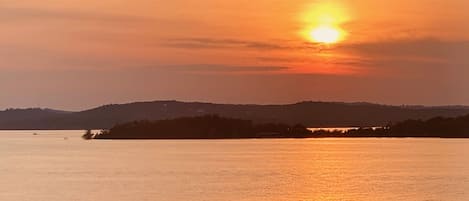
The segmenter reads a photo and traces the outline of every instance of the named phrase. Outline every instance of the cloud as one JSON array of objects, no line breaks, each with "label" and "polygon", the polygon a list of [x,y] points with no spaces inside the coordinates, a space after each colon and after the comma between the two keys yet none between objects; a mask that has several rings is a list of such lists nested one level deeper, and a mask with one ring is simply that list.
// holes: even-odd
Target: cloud
[{"label": "cloud", "polygon": [[[356,43],[343,43],[328,47],[316,43],[304,42],[281,41],[277,42],[265,42],[233,39],[221,38],[180,38],[168,40],[163,45],[167,47],[186,49],[226,49],[231,48],[261,50],[294,51],[309,50],[312,54],[329,53],[339,55],[345,55],[345,57],[338,57],[330,60],[329,64],[335,64],[341,66],[349,66],[355,68],[373,68],[377,69],[387,67],[391,68],[426,69],[432,69],[446,67],[460,68],[469,65],[469,59],[466,55],[469,50],[469,40],[442,40],[435,38],[416,38],[394,39],[382,41],[376,41]],[[272,62],[292,62],[299,61],[291,58],[277,58],[266,56],[260,56],[257,60]]]},{"label": "cloud", "polygon": [[168,40],[170,41],[164,45],[171,47],[180,48],[195,49],[218,48],[242,48],[263,49],[282,49],[286,48],[277,44],[260,42],[254,41],[249,41],[230,39],[222,39],[200,38],[179,38],[181,39],[176,39]]},{"label": "cloud", "polygon": [[196,72],[219,73],[244,73],[273,72],[289,70],[290,68],[289,67],[277,66],[246,66],[226,65],[204,64],[195,64],[193,65],[176,65],[170,66],[166,69],[168,70],[175,71],[192,72]]},{"label": "cloud", "polygon": [[352,56],[352,58],[335,61],[339,65],[353,66],[377,72],[391,73],[402,76],[409,75],[413,75],[433,77],[449,76],[458,77],[462,74],[469,72],[469,57],[466,56],[469,51],[469,41],[464,40],[456,41],[448,41],[432,38],[415,38],[411,39],[406,39],[383,41],[338,45],[335,49],[327,51],[338,51]]},{"label": "cloud", "polygon": [[265,56],[259,56],[261,57],[257,57],[256,59],[263,62],[295,62],[304,60],[304,58],[298,57],[283,57]]},{"label": "cloud", "polygon": [[462,59],[467,61],[466,55],[469,50],[469,41],[465,40],[455,41],[446,41],[433,38],[418,38],[414,39],[407,39],[383,41],[371,42],[366,43],[346,44],[339,46],[337,49],[343,50],[370,57],[389,58],[408,58],[419,59],[434,60],[439,59],[443,60],[454,59]]},{"label": "cloud", "polygon": [[234,48],[239,48],[261,50],[281,50],[304,49],[310,49],[321,50],[321,45],[316,43],[293,43],[290,41],[279,41],[271,42],[255,41],[235,39],[223,38],[216,38],[218,39],[210,38],[205,38],[185,38],[169,39],[166,43],[162,44],[167,47],[187,49],[211,49]]}]

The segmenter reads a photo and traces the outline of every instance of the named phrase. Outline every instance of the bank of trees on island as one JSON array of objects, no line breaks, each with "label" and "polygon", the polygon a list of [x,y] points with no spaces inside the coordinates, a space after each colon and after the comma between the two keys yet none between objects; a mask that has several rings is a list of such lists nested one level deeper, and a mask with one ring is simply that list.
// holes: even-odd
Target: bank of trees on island
[{"label": "bank of trees on island", "polygon": [[97,134],[92,134],[88,131],[84,136],[85,139],[230,139],[253,138],[311,138],[334,137],[428,137],[451,138],[464,138],[469,137],[469,115],[452,118],[448,118],[438,117],[427,120],[408,120],[378,128],[361,128],[344,131],[317,130],[313,132],[304,126],[299,124],[295,125],[290,125],[278,123],[270,123],[256,124],[249,120],[221,117],[217,115],[207,115],[198,117],[186,117],[166,120],[150,121],[137,121],[126,123],[118,124],[108,130],[104,130]]},{"label": "bank of trees on island", "polygon": [[427,120],[408,120],[393,124],[380,128],[366,128],[352,129],[345,132],[335,131],[330,131],[320,130],[313,133],[314,137],[416,137],[451,138],[469,138],[469,115],[465,116],[463,116],[452,118],[437,117]]},{"label": "bank of trees on island", "polygon": [[301,138],[310,137],[312,132],[302,125],[296,125],[292,126],[285,124],[276,123],[262,124],[254,124],[252,121],[232,118],[226,118],[215,115],[207,115],[198,117],[185,117],[168,120],[148,121],[136,121],[127,123],[119,124],[94,136],[95,139],[226,139],[249,138]]}]

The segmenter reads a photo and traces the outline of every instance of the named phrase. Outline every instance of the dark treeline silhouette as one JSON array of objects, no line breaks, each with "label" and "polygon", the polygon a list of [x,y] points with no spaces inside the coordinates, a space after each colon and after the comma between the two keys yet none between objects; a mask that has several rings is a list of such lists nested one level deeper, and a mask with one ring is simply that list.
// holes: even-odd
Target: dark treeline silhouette
[{"label": "dark treeline silhouette", "polygon": [[427,120],[408,120],[381,128],[365,128],[353,129],[345,132],[337,131],[330,131],[320,130],[313,133],[314,137],[427,137],[450,138],[469,138],[469,115],[465,116],[450,118],[438,117]]},{"label": "dark treeline silhouette", "polygon": [[[251,138],[300,138],[311,137],[312,132],[302,125],[291,126],[286,124],[273,123],[269,124],[254,124],[252,121],[232,118],[226,118],[215,115],[208,115],[197,117],[185,117],[168,120],[148,121],[136,121],[128,123],[119,124],[94,136],[95,139],[228,139]],[[87,132],[86,136],[89,137],[91,133]]]},{"label": "dark treeline silhouette", "polygon": [[135,121],[128,123],[118,124],[108,130],[104,130],[98,134],[93,134],[89,130],[83,137],[86,139],[191,139],[228,139],[251,138],[315,138],[336,137],[340,138],[345,137],[427,137],[450,138],[469,138],[469,115],[451,118],[438,117],[427,120],[407,120],[384,127],[376,128],[361,128],[344,131],[335,130],[331,131],[325,130],[319,130],[312,132],[305,127],[299,124],[294,126],[278,123],[254,123],[250,120],[245,120],[233,118],[226,118],[215,115],[207,115],[198,117],[186,117],[167,120],[149,121]]}]

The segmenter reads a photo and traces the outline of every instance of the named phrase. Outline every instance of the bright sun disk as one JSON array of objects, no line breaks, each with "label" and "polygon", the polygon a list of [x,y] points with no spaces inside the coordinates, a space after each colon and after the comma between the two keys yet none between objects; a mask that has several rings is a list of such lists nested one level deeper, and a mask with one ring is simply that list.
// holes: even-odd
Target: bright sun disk
[{"label": "bright sun disk", "polygon": [[320,27],[315,28],[310,32],[310,36],[313,41],[321,43],[325,43],[329,44],[338,42],[341,38],[341,30],[337,28],[326,26],[322,26]]}]

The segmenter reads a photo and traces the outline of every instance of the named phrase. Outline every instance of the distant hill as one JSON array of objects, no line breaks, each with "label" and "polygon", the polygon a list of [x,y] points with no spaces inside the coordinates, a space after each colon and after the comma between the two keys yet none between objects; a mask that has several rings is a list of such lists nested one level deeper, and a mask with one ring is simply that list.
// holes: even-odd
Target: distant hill
[{"label": "distant hill", "polygon": [[216,114],[225,117],[252,120],[256,123],[278,123],[295,124],[299,123],[309,127],[331,127],[354,126],[381,126],[409,119],[420,119],[424,120],[438,116],[447,117],[454,117],[469,114],[469,108],[462,106],[429,107],[417,106],[393,106],[365,103],[319,102],[303,102],[285,105],[249,105],[219,104],[192,102],[164,101],[156,101],[152,102],[143,102],[107,105],[88,110],[77,112],[69,112],[44,109],[12,109],[0,112],[0,129],[105,129],[110,128],[116,124],[138,120],[156,120]]},{"label": "distant hill", "polygon": [[8,109],[0,112],[0,129],[11,129],[9,128],[19,129],[40,128],[43,121],[60,116],[67,116],[72,113],[70,112],[49,109],[31,108],[26,109]]}]

